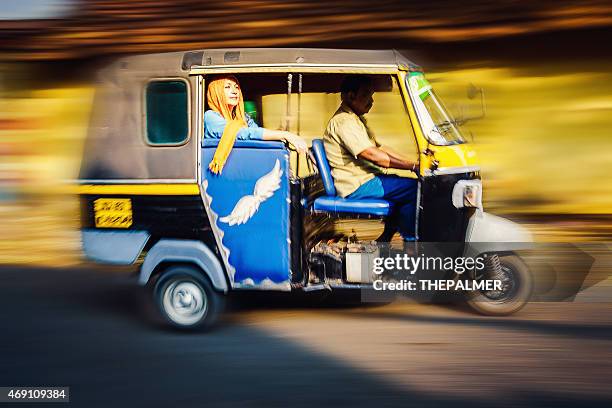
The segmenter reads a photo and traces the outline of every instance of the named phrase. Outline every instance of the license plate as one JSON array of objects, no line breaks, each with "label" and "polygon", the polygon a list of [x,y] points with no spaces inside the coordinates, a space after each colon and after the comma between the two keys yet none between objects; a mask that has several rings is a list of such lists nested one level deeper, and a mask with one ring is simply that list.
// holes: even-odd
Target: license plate
[{"label": "license plate", "polygon": [[132,210],[131,199],[101,198],[94,201],[94,215],[96,228],[129,228],[132,224]]}]

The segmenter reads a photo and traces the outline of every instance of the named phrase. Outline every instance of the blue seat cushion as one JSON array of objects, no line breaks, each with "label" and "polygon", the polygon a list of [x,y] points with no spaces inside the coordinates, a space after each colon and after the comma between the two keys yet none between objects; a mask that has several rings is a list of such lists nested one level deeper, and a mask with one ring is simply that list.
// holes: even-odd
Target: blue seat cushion
[{"label": "blue seat cushion", "polygon": [[384,200],[372,199],[368,199],[352,200],[339,197],[323,196],[315,199],[313,205],[314,212],[340,213],[363,214],[383,217],[388,215],[390,211],[390,206],[388,202]]}]

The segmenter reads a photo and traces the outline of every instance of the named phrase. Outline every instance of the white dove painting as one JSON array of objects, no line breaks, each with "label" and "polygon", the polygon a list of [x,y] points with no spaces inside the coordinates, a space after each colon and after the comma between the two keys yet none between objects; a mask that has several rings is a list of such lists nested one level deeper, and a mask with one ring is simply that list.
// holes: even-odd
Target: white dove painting
[{"label": "white dove painting", "polygon": [[259,209],[260,205],[274,194],[280,188],[282,172],[279,160],[277,159],[272,170],[257,180],[255,185],[253,194],[242,197],[236,204],[230,214],[219,219],[219,221],[229,224],[229,226],[239,225],[247,223]]}]

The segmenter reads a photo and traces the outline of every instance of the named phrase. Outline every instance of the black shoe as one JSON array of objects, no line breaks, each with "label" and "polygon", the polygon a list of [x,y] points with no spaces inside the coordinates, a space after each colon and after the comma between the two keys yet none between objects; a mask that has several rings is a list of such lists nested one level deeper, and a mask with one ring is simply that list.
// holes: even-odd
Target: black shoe
[{"label": "black shoe", "polygon": [[392,226],[387,223],[386,222],[384,229],[382,233],[376,240],[378,242],[383,242],[390,243],[392,239],[395,234],[398,230],[397,227]]}]

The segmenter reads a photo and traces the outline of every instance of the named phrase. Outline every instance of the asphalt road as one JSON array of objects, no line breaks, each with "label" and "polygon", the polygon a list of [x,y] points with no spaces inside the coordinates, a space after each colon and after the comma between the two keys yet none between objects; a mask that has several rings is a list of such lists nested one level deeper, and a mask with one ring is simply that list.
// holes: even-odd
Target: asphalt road
[{"label": "asphalt road", "polygon": [[599,302],[535,303],[510,318],[489,318],[478,316],[459,306],[425,305],[403,302],[377,307],[316,307],[315,297],[298,300],[285,297],[245,296],[234,299],[226,317],[213,332],[202,334],[178,333],[162,328],[143,299],[144,292],[137,290],[123,276],[84,269],[58,270],[4,268],[0,270],[0,386],[71,386],[71,406],[93,407],[246,406],[286,407],[301,406],[437,406],[468,407],[517,406],[609,406],[612,402],[612,304]]}]

